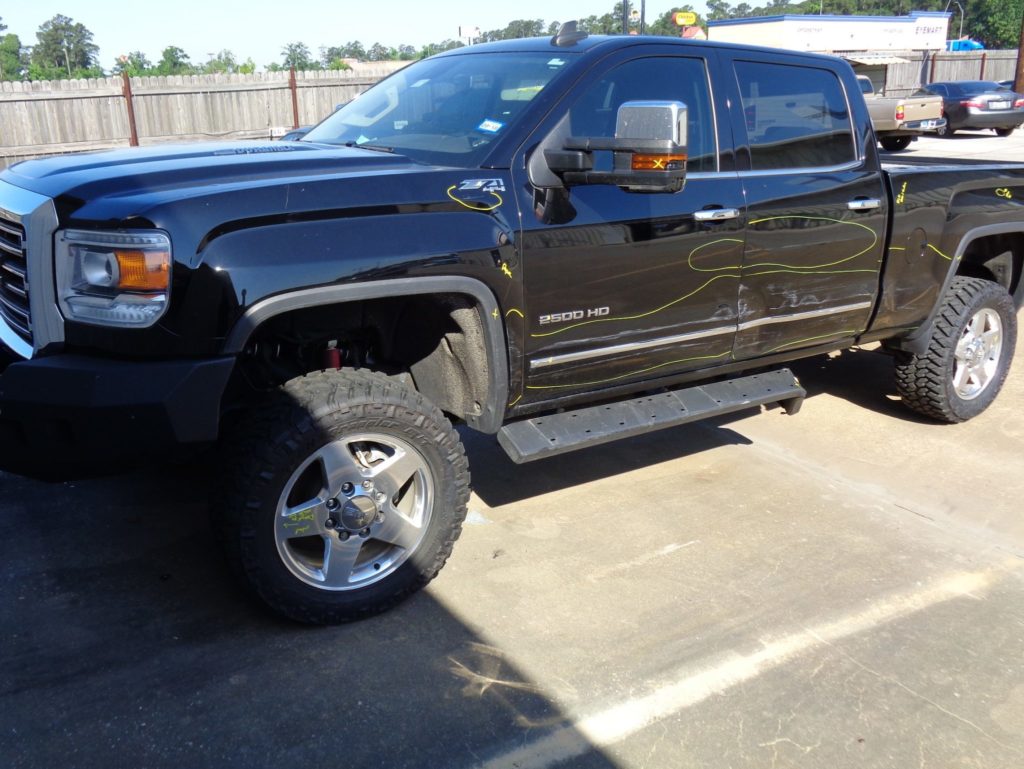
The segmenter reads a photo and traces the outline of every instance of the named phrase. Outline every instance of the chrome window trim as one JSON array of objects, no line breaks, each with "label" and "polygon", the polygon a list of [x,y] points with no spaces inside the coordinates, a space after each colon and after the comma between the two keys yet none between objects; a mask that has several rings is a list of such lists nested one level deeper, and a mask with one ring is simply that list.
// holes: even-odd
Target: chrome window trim
[{"label": "chrome window trim", "polygon": [[742,177],[750,177],[784,175],[803,174],[824,174],[861,169],[864,165],[862,160],[856,160],[845,164],[833,166],[811,167],[795,167],[779,169],[753,170],[742,170],[737,173]]}]

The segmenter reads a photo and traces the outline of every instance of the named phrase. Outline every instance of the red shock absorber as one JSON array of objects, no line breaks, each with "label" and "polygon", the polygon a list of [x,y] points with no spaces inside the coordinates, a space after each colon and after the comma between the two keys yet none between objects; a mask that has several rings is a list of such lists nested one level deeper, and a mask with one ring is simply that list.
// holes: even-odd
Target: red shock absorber
[{"label": "red shock absorber", "polygon": [[328,343],[328,347],[323,350],[322,363],[324,369],[341,369],[341,351],[337,348],[336,343],[333,341]]}]

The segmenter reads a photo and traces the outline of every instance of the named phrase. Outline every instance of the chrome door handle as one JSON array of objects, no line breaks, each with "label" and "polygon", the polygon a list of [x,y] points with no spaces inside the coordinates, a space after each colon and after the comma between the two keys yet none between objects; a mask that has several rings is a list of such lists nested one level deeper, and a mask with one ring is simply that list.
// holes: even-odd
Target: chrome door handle
[{"label": "chrome door handle", "polygon": [[871,210],[879,208],[882,202],[878,199],[866,199],[860,198],[848,202],[848,209],[855,211]]},{"label": "chrome door handle", "polygon": [[693,214],[695,221],[702,222],[715,222],[738,218],[740,215],[740,210],[733,208],[722,208],[720,209],[708,209],[697,211]]}]

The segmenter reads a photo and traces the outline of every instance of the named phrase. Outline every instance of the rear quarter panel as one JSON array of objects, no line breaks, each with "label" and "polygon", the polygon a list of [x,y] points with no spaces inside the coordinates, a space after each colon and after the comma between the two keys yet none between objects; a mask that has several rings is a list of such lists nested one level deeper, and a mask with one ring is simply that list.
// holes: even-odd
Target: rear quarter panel
[{"label": "rear quarter panel", "polygon": [[[869,332],[893,331],[893,336],[909,334],[928,322],[946,287],[955,274],[964,251],[974,238],[993,228],[1024,232],[1024,165],[1001,164],[975,167],[953,166],[929,167],[883,166],[890,185],[892,220],[891,233],[886,252],[878,311]],[[1022,287],[1019,280],[1015,288],[1019,307]]]}]

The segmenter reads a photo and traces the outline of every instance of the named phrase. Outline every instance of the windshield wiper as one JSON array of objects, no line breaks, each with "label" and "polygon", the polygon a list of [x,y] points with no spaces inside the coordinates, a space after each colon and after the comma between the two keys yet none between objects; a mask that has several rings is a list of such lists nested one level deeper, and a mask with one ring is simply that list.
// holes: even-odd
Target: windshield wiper
[{"label": "windshield wiper", "polygon": [[394,153],[394,148],[381,145],[377,145],[365,143],[361,144],[353,141],[347,141],[343,146],[351,148],[357,148],[389,153]]}]

